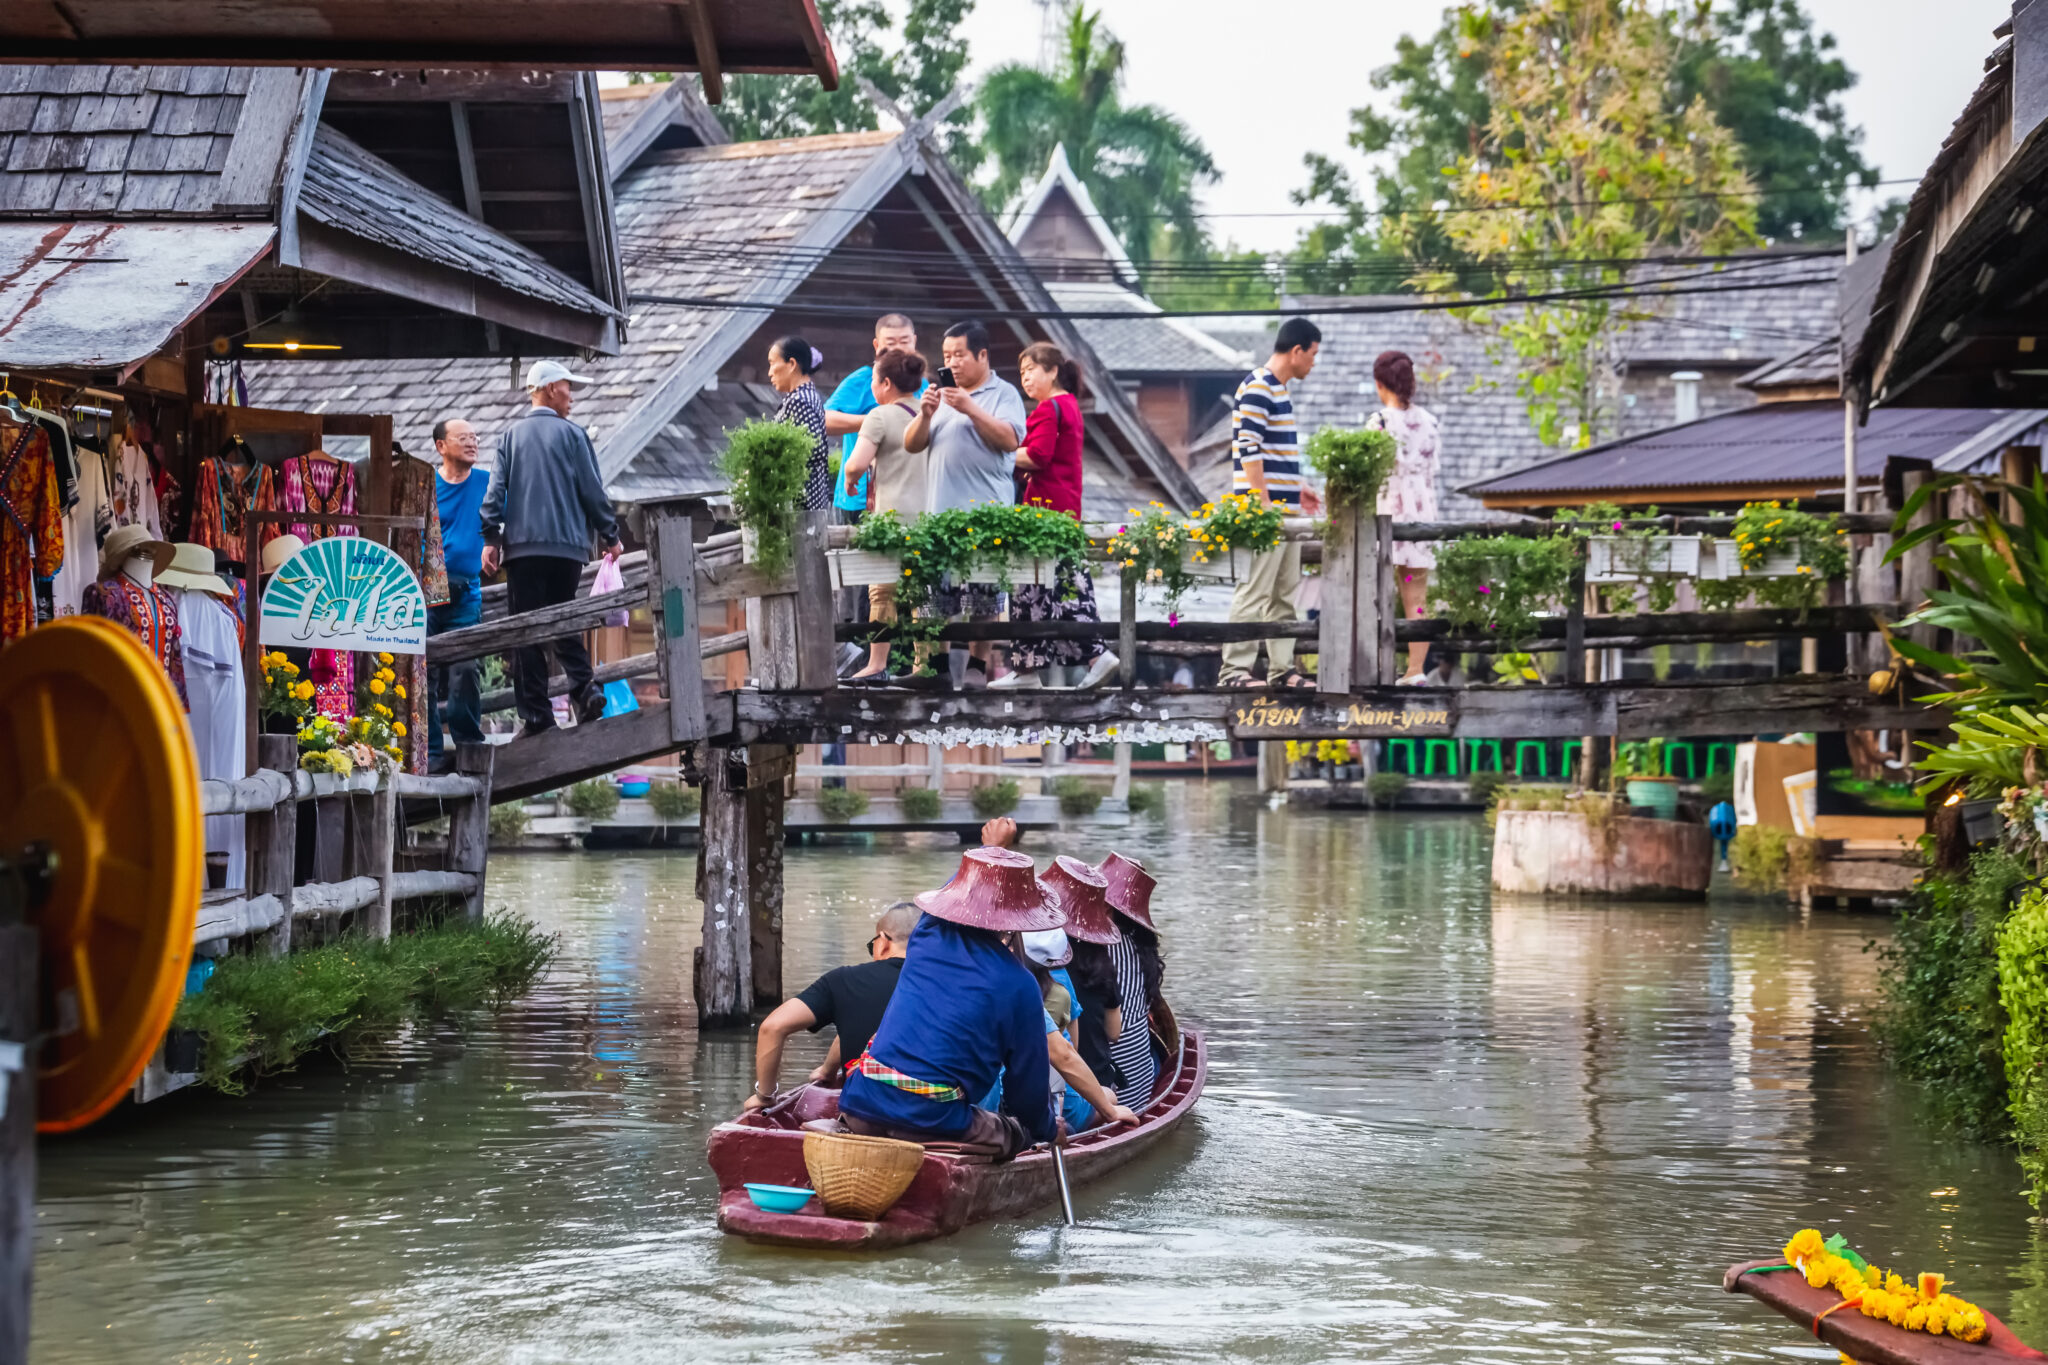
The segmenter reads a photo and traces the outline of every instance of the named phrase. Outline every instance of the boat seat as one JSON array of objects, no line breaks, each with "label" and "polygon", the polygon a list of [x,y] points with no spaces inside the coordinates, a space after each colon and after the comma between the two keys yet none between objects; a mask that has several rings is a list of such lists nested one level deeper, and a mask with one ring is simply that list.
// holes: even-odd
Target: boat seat
[{"label": "boat seat", "polygon": [[992,1163],[1002,1150],[998,1145],[948,1142],[922,1143],[927,1153],[972,1161]]}]

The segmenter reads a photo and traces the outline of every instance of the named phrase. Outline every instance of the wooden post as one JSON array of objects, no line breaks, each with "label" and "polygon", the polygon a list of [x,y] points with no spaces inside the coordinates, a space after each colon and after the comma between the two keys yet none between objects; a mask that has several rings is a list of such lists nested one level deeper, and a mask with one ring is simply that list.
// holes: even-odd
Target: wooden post
[{"label": "wooden post", "polygon": [[746,600],[747,629],[749,633],[749,658],[754,679],[761,689],[775,691],[796,690],[798,685],[796,606],[797,600],[794,595],[782,594]]},{"label": "wooden post", "polygon": [[1118,652],[1119,664],[1119,687],[1123,690],[1134,690],[1137,664],[1137,635],[1139,578],[1135,573],[1119,571],[1120,607]]},{"label": "wooden post", "polygon": [[456,744],[455,749],[455,769],[457,773],[475,778],[481,786],[476,796],[458,805],[451,811],[447,855],[448,870],[470,874],[475,879],[475,885],[465,902],[466,918],[479,921],[485,913],[485,880],[489,839],[489,820],[495,747],[487,744]]},{"label": "wooden post", "polygon": [[0,1047],[6,1054],[0,1074],[0,1222],[0,1363],[23,1365],[28,1360],[29,1320],[34,1252],[34,1212],[36,1179],[34,1038],[39,1030],[37,980],[39,956],[36,930],[23,923],[0,923]]},{"label": "wooden post", "polygon": [[1380,685],[1392,685],[1405,671],[1404,661],[1396,656],[1395,625],[1402,615],[1395,579],[1395,568],[1391,552],[1394,543],[1391,515],[1379,514],[1370,519],[1374,528],[1375,568],[1371,582],[1375,588],[1377,604],[1373,614],[1374,634],[1370,637],[1360,634],[1360,640],[1373,640],[1377,661],[1377,672],[1366,676]]},{"label": "wooden post", "polygon": [[[2000,476],[2005,483],[2030,489],[2041,470],[2041,448],[2037,446],[2010,446],[2001,452]],[[2002,519],[2009,524],[2019,524],[2021,520],[2020,510],[2015,499],[2009,494],[2002,497],[2003,506]]]},{"label": "wooden post", "polygon": [[1114,746],[1115,772],[1111,794],[1114,799],[1126,800],[1130,793],[1132,774],[1132,744],[1119,742]]},{"label": "wooden post", "polygon": [[370,876],[378,882],[377,900],[363,911],[362,925],[372,940],[388,940],[392,934],[394,849],[398,812],[395,776],[386,776],[374,793],[355,798],[355,815],[362,821],[357,831],[359,864],[354,874]]},{"label": "wooden post", "polygon": [[796,749],[782,745],[754,745],[749,747],[745,822],[747,874],[747,895],[753,1003],[756,1008],[773,1006],[782,1000],[784,821],[786,771],[792,771]]},{"label": "wooden post", "polygon": [[1574,539],[1573,562],[1567,589],[1567,614],[1562,676],[1566,682],[1575,683],[1586,679],[1585,619],[1587,594],[1586,575],[1586,542],[1582,539]]},{"label": "wooden post", "polygon": [[1325,693],[1343,694],[1392,680],[1393,644],[1392,576],[1390,555],[1391,521],[1359,504],[1332,508],[1324,550],[1318,646],[1318,689]]},{"label": "wooden post", "polygon": [[[1899,562],[1899,601],[1909,612],[1927,600],[1934,587],[1933,544],[1925,543],[1903,554]],[[1933,476],[1926,470],[1907,470],[1902,475],[1902,490],[1908,499]],[[1940,512],[1936,499],[1930,498],[1908,523],[1908,530],[1930,524]],[[1921,625],[1910,628],[1907,636],[1921,646],[1933,648],[1938,627]]]},{"label": "wooden post", "polygon": [[833,514],[828,509],[800,512],[793,563],[796,582],[794,598],[796,688],[806,691],[824,691],[836,686],[837,673],[832,592],[826,555],[827,537]]},{"label": "wooden post", "polygon": [[1285,741],[1276,739],[1258,740],[1258,777],[1260,793],[1286,792],[1288,783],[1288,767]]},{"label": "wooden post", "polygon": [[701,808],[697,887],[703,906],[702,942],[695,955],[693,986],[700,1029],[748,1026],[754,1006],[749,881],[750,862],[746,855],[746,763],[730,749],[716,745],[707,747]]},{"label": "wooden post", "polygon": [[700,742],[708,731],[703,700],[703,664],[700,647],[700,623],[695,585],[694,519],[669,507],[657,507],[650,518],[648,539],[650,604],[656,629],[658,673],[664,694],[670,701],[670,737],[679,744]]},{"label": "wooden post", "polygon": [[[260,935],[258,941],[263,952],[277,957],[288,953],[291,947],[293,891],[297,845],[297,800],[287,797],[267,813],[249,815],[246,839],[248,853],[247,894],[251,899],[268,894],[276,897],[283,912],[276,926]],[[259,766],[281,772],[290,778],[296,767],[297,741],[290,735],[264,735],[257,738]]]}]

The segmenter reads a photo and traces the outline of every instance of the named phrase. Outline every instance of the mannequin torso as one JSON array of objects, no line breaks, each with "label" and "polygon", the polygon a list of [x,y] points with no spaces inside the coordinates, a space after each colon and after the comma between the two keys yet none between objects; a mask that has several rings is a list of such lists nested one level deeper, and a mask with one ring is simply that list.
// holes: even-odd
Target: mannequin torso
[{"label": "mannequin torso", "polygon": [[121,572],[124,577],[146,592],[154,585],[154,559],[149,556],[134,556],[124,562]]}]

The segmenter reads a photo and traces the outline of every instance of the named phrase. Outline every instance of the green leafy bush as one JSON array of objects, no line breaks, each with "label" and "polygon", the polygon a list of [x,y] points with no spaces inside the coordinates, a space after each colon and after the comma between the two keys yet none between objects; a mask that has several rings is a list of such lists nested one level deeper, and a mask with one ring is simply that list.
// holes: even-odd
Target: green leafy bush
[{"label": "green leafy bush", "polygon": [[646,800],[655,814],[664,821],[677,822],[697,816],[701,809],[701,794],[697,789],[679,781],[657,781],[650,785]]},{"label": "green leafy bush", "polygon": [[899,806],[905,818],[914,821],[925,822],[934,820],[939,816],[942,805],[942,794],[937,790],[926,787],[904,788],[899,794]]},{"label": "green leafy bush", "polygon": [[1456,627],[1480,632],[1511,649],[1535,637],[1537,613],[1563,610],[1577,549],[1570,536],[1522,537],[1466,537],[1439,543],[1429,585],[1432,604]]},{"label": "green leafy bush", "polygon": [[754,532],[756,562],[765,574],[780,574],[792,561],[796,513],[806,479],[813,438],[800,427],[757,418],[726,434],[728,445],[718,464],[728,482],[734,511],[742,527]]},{"label": "green leafy bush", "polygon": [[530,823],[523,802],[514,801],[493,805],[488,818],[489,841],[494,845],[516,844],[524,838]]},{"label": "green leafy bush", "polygon": [[1739,826],[1730,844],[1729,855],[1731,873],[1737,885],[1760,894],[1783,891],[1786,886],[1786,874],[1789,862],[1789,832],[1780,828],[1757,825]]},{"label": "green leafy bush", "polygon": [[1164,789],[1156,785],[1133,785],[1130,790],[1127,799],[1127,809],[1134,814],[1153,812],[1164,812]]},{"label": "green leafy bush", "polygon": [[1062,814],[1071,817],[1084,817],[1094,814],[1100,807],[1104,794],[1098,786],[1078,776],[1067,775],[1054,779],[1051,792],[1057,797]]},{"label": "green leafy bush", "polygon": [[1964,876],[1928,876],[1917,886],[1899,916],[1891,943],[1880,949],[1884,1002],[1875,1024],[1878,1037],[1902,1072],[1925,1086],[1936,1113],[1968,1135],[1989,1139],[2005,1138],[2012,1129],[2004,1040],[2008,1014],[1999,990],[2000,930],[2006,918],[2008,892],[2030,875],[2022,862],[2000,849],[1975,853]]},{"label": "green leafy bush", "polygon": [[2036,886],[2025,893],[1997,931],[1997,966],[2000,1000],[2006,1014],[2002,1048],[2011,1117],[2021,1165],[2028,1178],[2030,1200],[2037,1209],[2048,1186],[2048,897]]},{"label": "green leafy bush", "polygon": [[1725,769],[1706,775],[1698,784],[1704,799],[1711,804],[1732,801],[1734,786],[1734,778],[1732,770]]},{"label": "green leafy bush", "polygon": [[817,793],[817,803],[822,814],[831,822],[844,823],[867,813],[870,807],[870,797],[866,791],[845,787],[824,787]]},{"label": "green leafy bush", "polygon": [[1324,425],[1311,436],[1304,450],[1310,466],[1323,478],[1328,499],[1333,508],[1356,505],[1371,508],[1396,461],[1398,447],[1392,434],[1380,429],[1345,430]]},{"label": "green leafy bush", "polygon": [[896,557],[903,569],[895,585],[899,612],[893,638],[917,641],[935,641],[946,622],[931,611],[933,595],[948,581],[957,586],[971,579],[993,577],[1004,590],[1010,589],[1009,564],[1014,559],[1049,559],[1057,562],[1061,574],[1069,579],[1087,563],[1088,536],[1074,517],[1045,507],[976,504],[969,507],[922,514],[908,523],[892,511],[866,516],[851,535],[851,548]]},{"label": "green leafy bush", "polygon": [[1468,792],[1471,799],[1491,805],[1497,792],[1513,783],[1512,775],[1498,771],[1477,771],[1468,778]]},{"label": "green leafy bush", "polygon": [[225,958],[202,990],[181,1001],[171,1026],[201,1034],[201,1081],[228,1094],[242,1093],[247,1073],[261,1075],[286,1069],[317,1046],[347,1054],[396,1032],[405,1024],[442,1018],[484,1007],[495,1009],[525,991],[553,959],[557,940],[523,919],[496,915],[474,924],[458,918],[380,943],[357,937],[279,957],[249,955]]},{"label": "green leafy bush", "polygon": [[1015,810],[1019,800],[1019,788],[1015,779],[1003,778],[994,782],[972,788],[970,794],[970,800],[975,813],[984,820],[1005,816]]},{"label": "green leafy bush", "polygon": [[1366,782],[1367,793],[1375,806],[1390,807],[1402,796],[1409,784],[1409,777],[1404,773],[1389,770],[1374,773]]},{"label": "green leafy bush", "polygon": [[621,798],[617,783],[609,778],[594,778],[571,785],[565,795],[564,803],[573,815],[595,821],[606,821],[616,814]]}]

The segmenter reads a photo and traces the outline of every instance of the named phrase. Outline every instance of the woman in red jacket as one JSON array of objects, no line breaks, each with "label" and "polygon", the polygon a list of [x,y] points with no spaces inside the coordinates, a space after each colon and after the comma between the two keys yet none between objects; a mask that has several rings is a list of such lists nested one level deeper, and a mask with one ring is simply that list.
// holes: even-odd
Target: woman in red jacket
[{"label": "woman in red jacket", "polygon": [[[1025,347],[1020,359],[1020,386],[1036,405],[1028,417],[1024,446],[1016,452],[1016,469],[1022,479],[1020,502],[1081,519],[1083,420],[1076,394],[1080,386],[1078,366],[1049,342]],[[1035,688],[1044,686],[1040,671],[1052,665],[1088,666],[1081,688],[1099,687],[1118,667],[1118,657],[1097,640],[1037,640],[1012,643],[1008,659],[1015,672],[988,684],[993,689]],[[1063,574],[1055,586],[1023,586],[1011,593],[1011,621],[1098,621],[1092,577],[1082,568],[1070,579]]]}]

